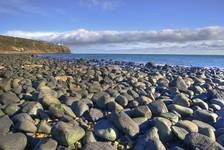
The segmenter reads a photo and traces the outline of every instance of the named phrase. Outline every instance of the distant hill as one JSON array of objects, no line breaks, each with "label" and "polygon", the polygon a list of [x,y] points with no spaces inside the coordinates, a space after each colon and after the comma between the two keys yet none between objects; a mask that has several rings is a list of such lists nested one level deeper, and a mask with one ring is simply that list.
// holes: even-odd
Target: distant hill
[{"label": "distant hill", "polygon": [[6,36],[4,36],[0,35],[0,54],[4,54],[23,53],[70,53],[70,49],[68,47],[51,43],[50,43],[43,41],[34,40],[21,38]]}]

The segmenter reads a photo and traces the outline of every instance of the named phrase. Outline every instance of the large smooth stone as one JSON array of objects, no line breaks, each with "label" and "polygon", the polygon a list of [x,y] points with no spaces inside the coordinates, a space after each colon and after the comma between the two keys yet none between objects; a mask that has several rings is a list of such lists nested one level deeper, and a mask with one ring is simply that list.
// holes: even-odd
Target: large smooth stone
[{"label": "large smooth stone", "polygon": [[50,106],[52,104],[60,104],[59,98],[58,100],[56,97],[49,95],[47,95],[45,96],[41,99],[41,103],[46,106]]},{"label": "large smooth stone", "polygon": [[129,116],[134,117],[144,117],[148,119],[150,119],[152,115],[151,111],[150,110],[147,106],[139,106],[127,112]]},{"label": "large smooth stone", "polygon": [[26,113],[21,113],[19,114],[18,114],[12,118],[13,121],[15,125],[14,128],[19,131],[22,131],[28,133],[35,133],[37,131],[37,127],[35,126],[34,121],[31,117],[31,116]]},{"label": "large smooth stone", "polygon": [[82,138],[84,137],[85,133],[84,129],[80,128],[82,127],[76,126],[72,126],[71,124],[60,121],[61,122],[59,122],[55,125],[52,127],[51,133],[53,138],[57,140],[60,145],[68,146],[73,144],[78,141]]},{"label": "large smooth stone", "polygon": [[188,88],[185,82],[181,76],[178,76],[176,80],[175,81],[176,88],[177,88],[181,91],[182,91],[186,92],[188,89]]},{"label": "large smooth stone", "polygon": [[215,142],[207,136],[197,133],[193,133],[186,135],[184,142],[186,146],[187,146],[192,149],[199,149],[208,150],[213,149],[220,150],[224,150],[224,148],[219,143]]},{"label": "large smooth stone", "polygon": [[216,113],[210,112],[206,110],[196,110],[195,112],[194,110],[193,118],[197,120],[198,120],[211,124],[215,123],[217,119],[218,115]]},{"label": "large smooth stone", "polygon": [[0,149],[3,150],[24,150],[27,144],[27,139],[25,135],[21,133],[12,133],[14,134],[9,134],[2,136],[0,136]]},{"label": "large smooth stone", "polygon": [[81,116],[86,112],[90,109],[89,108],[87,104],[82,101],[75,101],[72,105],[72,107],[71,107],[74,112],[75,112],[76,116],[80,117]]},{"label": "large smooth stone", "polygon": [[207,103],[202,100],[198,98],[197,98],[192,100],[193,102],[193,106],[198,106],[202,108],[203,109],[209,110],[207,109],[209,108]]},{"label": "large smooth stone", "polygon": [[161,117],[157,117],[152,120],[152,124],[158,129],[159,136],[161,140],[161,141],[166,142],[171,141],[173,136],[171,128],[172,124],[168,119]]},{"label": "large smooth stone", "polygon": [[197,124],[194,123],[188,120],[183,120],[179,121],[176,125],[185,129],[189,132],[198,132],[198,128]]},{"label": "large smooth stone", "polygon": [[172,104],[168,106],[168,108],[172,113],[172,111],[176,111],[178,113],[183,116],[192,116],[193,114],[193,110],[190,108],[179,105],[173,104]]},{"label": "large smooth stone", "polygon": [[163,144],[160,140],[158,133],[158,129],[155,127],[152,128],[143,135],[138,137],[137,142],[134,148],[134,150],[149,150],[147,149],[152,150],[166,150],[165,146]]},{"label": "large smooth stone", "polygon": [[118,150],[108,142],[92,142],[94,143],[89,143],[84,146],[83,150]]},{"label": "large smooth stone", "polygon": [[161,116],[162,117],[167,119],[171,121],[172,122],[177,123],[179,119],[179,116],[178,115],[171,112],[166,112],[168,113],[162,113]]},{"label": "large smooth stone", "polygon": [[0,103],[5,105],[12,104],[19,102],[20,100],[17,96],[17,95],[11,92],[7,92],[9,93],[4,93],[0,95]]},{"label": "large smooth stone", "polygon": [[101,120],[95,124],[94,129],[94,133],[98,136],[106,140],[112,141],[116,140],[116,139],[118,135],[117,129],[115,127],[109,120]]},{"label": "large smooth stone", "polygon": [[160,100],[156,100],[158,101],[155,101],[151,103],[148,105],[151,111],[153,116],[159,116],[163,113],[167,113],[168,111],[168,110],[164,102]]},{"label": "large smooth stone", "polygon": [[55,140],[51,138],[49,138],[45,139],[40,140],[40,142],[37,142],[39,143],[35,146],[34,150],[56,150],[57,146],[57,141],[55,141]]},{"label": "large smooth stone", "polygon": [[197,125],[199,129],[199,130],[203,128],[209,128],[213,130],[214,132],[215,130],[215,128],[209,124],[202,121],[196,120],[192,120],[193,123],[197,124]]},{"label": "large smooth stone", "polygon": [[27,113],[30,115],[32,115],[36,116],[38,113],[38,112],[43,110],[43,109],[42,105],[38,102],[30,101],[32,102],[26,102],[24,106],[22,108],[22,112]]},{"label": "large smooth stone", "polygon": [[132,137],[136,136],[139,132],[139,128],[138,124],[134,121],[124,112],[118,112],[113,114],[111,119],[114,124],[122,131]]},{"label": "large smooth stone", "polygon": [[179,93],[181,94],[177,94],[174,98],[173,103],[174,101],[174,104],[180,105],[186,107],[190,107],[190,101],[191,101],[185,94]]},{"label": "large smooth stone", "polygon": [[92,121],[96,121],[103,117],[103,112],[102,114],[101,110],[95,108],[91,108],[89,112],[90,120]]},{"label": "large smooth stone", "polygon": [[175,136],[179,138],[178,139],[182,140],[183,141],[188,133],[190,133],[188,131],[181,127],[176,126],[172,126],[172,130]]},{"label": "large smooth stone", "polygon": [[0,118],[0,135],[3,135],[9,132],[10,128],[13,124],[13,123],[10,118],[6,115]]}]

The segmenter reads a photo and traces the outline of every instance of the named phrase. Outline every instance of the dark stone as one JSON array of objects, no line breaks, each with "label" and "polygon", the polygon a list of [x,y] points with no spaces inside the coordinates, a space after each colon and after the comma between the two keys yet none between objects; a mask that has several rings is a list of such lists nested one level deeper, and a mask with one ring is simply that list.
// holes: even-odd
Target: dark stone
[{"label": "dark stone", "polygon": [[191,133],[187,135],[186,136],[184,140],[185,145],[188,146],[193,149],[199,149],[208,150],[213,149],[220,150],[224,150],[224,148],[219,143],[215,142],[207,136],[197,133]]},{"label": "dark stone", "polygon": [[94,143],[89,143],[84,146],[83,150],[116,150],[116,148],[112,146],[109,142],[92,142]]},{"label": "dark stone", "polygon": [[10,118],[6,115],[0,118],[0,135],[4,135],[10,131],[10,127],[14,124],[13,123]]},{"label": "dark stone", "polygon": [[27,139],[25,135],[21,133],[12,133],[14,134],[9,134],[1,136],[0,137],[0,149],[3,150],[24,150],[27,144]]}]

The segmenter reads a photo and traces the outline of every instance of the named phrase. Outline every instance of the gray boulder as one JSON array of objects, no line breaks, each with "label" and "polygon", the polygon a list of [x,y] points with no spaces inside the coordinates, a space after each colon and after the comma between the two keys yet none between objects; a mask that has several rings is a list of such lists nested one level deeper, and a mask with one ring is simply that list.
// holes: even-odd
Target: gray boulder
[{"label": "gray boulder", "polygon": [[92,142],[94,143],[90,143],[86,144],[84,148],[82,149],[85,150],[118,150],[108,142]]},{"label": "gray boulder", "polygon": [[24,150],[27,144],[27,139],[25,135],[21,133],[12,133],[14,134],[9,134],[2,136],[0,136],[0,149],[3,150]]},{"label": "gray boulder", "polygon": [[13,123],[10,118],[6,115],[0,118],[0,135],[4,135],[10,131],[10,127],[14,124]]},{"label": "gray boulder", "polygon": [[8,105],[9,104],[13,104],[19,102],[20,100],[17,96],[17,95],[11,92],[7,92],[9,93],[4,93],[0,95],[0,104]]},{"label": "gray boulder", "polygon": [[57,140],[57,142],[61,145],[68,146],[73,144],[78,141],[82,138],[84,137],[85,133],[84,128],[83,130],[80,126],[74,125],[76,126],[71,125],[71,124],[60,121],[61,122],[59,122],[55,125],[52,127],[51,133],[53,138]]},{"label": "gray boulder", "polygon": [[118,112],[113,114],[112,117],[112,119],[111,119],[114,124],[121,130],[125,133],[132,137],[136,136],[139,132],[139,127],[136,122],[131,119],[126,113],[122,111],[123,112]]},{"label": "gray boulder", "polygon": [[49,138],[44,139],[40,140],[40,142],[38,142],[36,146],[35,145],[34,150],[56,150],[57,146],[57,141],[53,140],[55,139]]},{"label": "gray boulder", "polygon": [[168,111],[168,110],[164,102],[160,100],[156,100],[158,101],[155,101],[151,103],[148,105],[151,111],[153,116],[159,116],[163,113],[167,113]]},{"label": "gray boulder", "polygon": [[215,142],[207,136],[197,133],[191,133],[187,135],[186,136],[184,142],[186,146],[190,147],[192,149],[198,149],[209,150],[213,149],[220,150],[224,150],[224,147],[221,147],[223,146],[216,142]]},{"label": "gray boulder", "polygon": [[115,127],[109,120],[101,120],[97,122],[94,127],[94,132],[97,136],[102,138],[106,140],[113,141],[117,139],[118,135],[117,129]]}]

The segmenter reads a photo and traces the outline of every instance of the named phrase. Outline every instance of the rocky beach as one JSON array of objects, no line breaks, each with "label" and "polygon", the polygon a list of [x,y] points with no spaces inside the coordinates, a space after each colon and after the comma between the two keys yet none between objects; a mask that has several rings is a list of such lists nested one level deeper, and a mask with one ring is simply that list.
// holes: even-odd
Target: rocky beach
[{"label": "rocky beach", "polygon": [[74,60],[63,60],[48,58],[44,58],[32,55],[0,55],[0,149],[5,150],[21,150],[25,149],[30,150],[63,150],[67,149],[96,150],[123,150],[127,149],[134,150],[163,150],[167,149],[174,150],[196,149],[205,150],[224,150],[224,70],[219,68],[181,67],[182,66],[159,65],[148,63],[145,65],[128,62],[97,60],[86,60],[82,59]]}]

